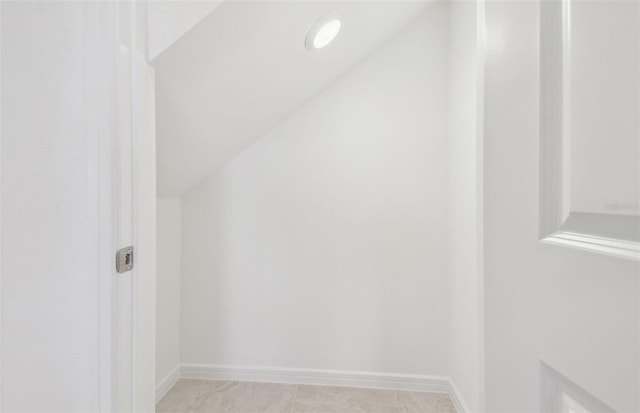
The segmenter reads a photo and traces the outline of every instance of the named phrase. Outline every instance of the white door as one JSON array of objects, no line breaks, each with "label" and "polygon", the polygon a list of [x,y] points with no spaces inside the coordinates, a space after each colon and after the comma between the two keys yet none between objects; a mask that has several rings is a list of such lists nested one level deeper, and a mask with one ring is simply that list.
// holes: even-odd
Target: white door
[{"label": "white door", "polygon": [[540,372],[551,369],[614,411],[640,411],[640,308],[638,250],[638,190],[640,186],[640,3],[636,1],[486,1],[485,135],[485,220],[486,411],[546,411],[541,389],[549,388],[548,376]]}]

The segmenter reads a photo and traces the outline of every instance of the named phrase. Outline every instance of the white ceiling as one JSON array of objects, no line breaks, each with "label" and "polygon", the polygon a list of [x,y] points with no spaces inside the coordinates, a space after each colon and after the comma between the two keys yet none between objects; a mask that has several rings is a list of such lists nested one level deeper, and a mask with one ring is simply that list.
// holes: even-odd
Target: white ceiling
[{"label": "white ceiling", "polygon": [[147,20],[148,56],[149,60],[153,60],[189,30],[197,24],[220,4],[223,0],[151,0],[147,2]]},{"label": "white ceiling", "polygon": [[[156,82],[158,153],[158,196],[179,196],[201,182],[217,168],[233,158],[311,98],[427,8],[430,1],[228,1],[223,3],[155,60]],[[342,21],[341,31],[335,41],[325,49],[309,52],[304,47],[305,35],[312,24],[330,10],[337,10]]]}]

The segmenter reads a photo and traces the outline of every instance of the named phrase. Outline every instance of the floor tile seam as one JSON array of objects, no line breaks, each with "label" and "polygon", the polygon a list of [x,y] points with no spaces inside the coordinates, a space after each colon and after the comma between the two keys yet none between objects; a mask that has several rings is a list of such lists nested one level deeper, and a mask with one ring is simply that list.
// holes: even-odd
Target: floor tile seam
[{"label": "floor tile seam", "polygon": [[300,385],[299,384],[295,384],[296,388],[295,386],[294,394],[291,400],[291,405],[288,413],[293,413],[294,406],[297,399],[298,391]]},{"label": "floor tile seam", "polygon": [[196,403],[195,404],[191,410],[191,412],[197,412],[199,411],[201,406],[204,404],[208,397],[210,393],[210,391],[207,391],[200,397],[198,402]]},{"label": "floor tile seam", "polygon": [[[202,379],[205,381],[212,387],[202,395],[199,401],[192,410],[192,412],[196,412],[200,410],[200,407],[202,407],[208,399],[209,397],[220,391],[218,391],[212,386],[213,382],[219,382],[227,380],[213,379]],[[232,383],[240,384],[240,382],[232,381],[227,382]],[[246,388],[241,390],[246,391]],[[223,392],[227,390],[224,388]]]},{"label": "floor tile seam", "polygon": [[400,394],[400,390],[396,389],[394,390],[395,396],[395,398],[399,406],[399,411],[404,412],[408,412],[408,411],[405,407],[404,403],[401,400]]}]

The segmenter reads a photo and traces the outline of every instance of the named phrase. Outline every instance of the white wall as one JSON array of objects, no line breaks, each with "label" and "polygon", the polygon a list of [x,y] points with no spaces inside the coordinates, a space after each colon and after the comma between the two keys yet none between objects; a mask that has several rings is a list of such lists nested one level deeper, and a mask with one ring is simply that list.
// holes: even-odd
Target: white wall
[{"label": "white wall", "polygon": [[[2,2],[2,242],[2,411],[67,412],[112,411],[126,396],[114,393],[114,387],[136,389],[135,411],[154,410],[155,264],[155,158],[152,105],[153,75],[145,60],[136,55],[136,100],[126,99],[132,92],[124,81],[132,67],[119,41],[132,38],[126,32],[128,18],[141,18],[142,4],[136,10],[111,2]],[[135,274],[116,275],[114,260],[116,249],[125,245],[122,231],[115,230],[124,216],[133,216],[133,206],[142,213],[127,228],[129,233],[137,230]],[[123,322],[127,300],[115,295],[119,283],[136,287],[136,349],[125,332],[131,332],[132,316]],[[137,381],[116,367],[133,363],[119,364],[113,355],[117,327],[119,350],[126,347],[134,357]],[[137,153],[135,174],[123,167],[114,172],[115,159]],[[132,175],[138,179],[136,192],[116,215],[112,209],[132,186]],[[121,145],[129,135],[135,125],[135,147]],[[132,126],[130,102],[136,104],[136,119]],[[146,33],[140,20],[135,27]],[[137,35],[138,44],[146,43]]]},{"label": "white wall", "polygon": [[85,412],[98,410],[99,374],[98,262],[94,261],[98,245],[96,216],[92,215],[92,180],[98,164],[88,162],[93,144],[86,125],[85,40],[88,29],[85,19],[85,5],[75,2],[2,2],[1,42],[2,56],[2,230],[2,346],[2,412],[43,411]]},{"label": "white wall", "polygon": [[640,338],[638,263],[540,243],[538,239],[539,85],[539,2],[489,1],[487,5],[487,39],[485,105],[485,240],[486,358],[487,412],[539,411],[539,390],[540,360],[545,362],[619,412],[636,412],[640,410],[639,395]]},{"label": "white wall", "polygon": [[156,314],[156,383],[159,384],[178,367],[180,360],[180,300],[182,235],[181,224],[182,216],[180,199],[166,198],[159,198],[157,204],[157,276],[156,285],[157,289]]},{"label": "white wall", "polygon": [[450,4],[449,77],[448,135],[449,149],[449,233],[450,321],[450,376],[470,411],[482,411],[482,390],[483,330],[481,251],[481,217],[479,213],[481,206],[481,142],[482,108],[479,102],[482,97],[480,71],[477,13],[480,6],[474,1],[457,1]]},{"label": "white wall", "polygon": [[447,376],[448,368],[447,183],[446,95],[447,43],[447,6],[439,4],[287,119],[190,194],[183,201],[183,264],[181,330],[181,362],[434,374]]}]

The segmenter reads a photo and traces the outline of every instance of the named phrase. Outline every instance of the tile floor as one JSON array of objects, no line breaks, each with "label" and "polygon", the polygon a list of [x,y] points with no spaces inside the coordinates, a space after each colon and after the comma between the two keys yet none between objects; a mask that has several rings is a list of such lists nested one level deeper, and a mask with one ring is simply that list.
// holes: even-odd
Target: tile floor
[{"label": "tile floor", "polygon": [[220,381],[181,379],[156,406],[156,413],[297,413],[457,413],[447,394],[373,389],[285,384]]}]

